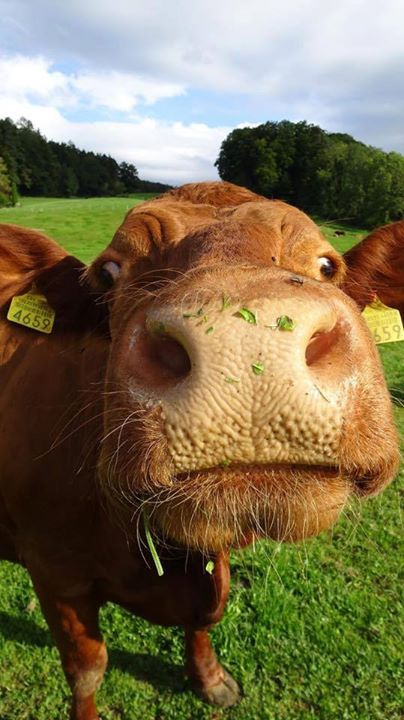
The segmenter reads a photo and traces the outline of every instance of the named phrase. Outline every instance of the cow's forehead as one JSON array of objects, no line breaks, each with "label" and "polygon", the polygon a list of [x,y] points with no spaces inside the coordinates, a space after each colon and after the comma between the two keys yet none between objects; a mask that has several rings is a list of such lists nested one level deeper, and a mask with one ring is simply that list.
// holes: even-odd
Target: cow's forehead
[{"label": "cow's forehead", "polygon": [[346,268],[341,257],[326,240],[314,222],[304,213],[282,201],[270,200],[257,200],[236,206],[220,207],[204,203],[198,204],[184,199],[160,198],[144,203],[129,211],[110,244],[93,263],[89,271],[95,285],[99,287],[98,276],[107,262],[112,262],[120,268],[121,283],[132,282],[134,278],[151,272],[172,269],[184,272],[197,265],[222,263],[264,265],[270,266],[274,264],[290,271],[324,281],[319,269],[324,260],[330,260],[334,269],[331,282],[338,284],[342,281]]},{"label": "cow's forehead", "polygon": [[197,204],[187,201],[159,200],[146,203],[129,211],[110,245],[118,250],[137,251],[141,255],[146,254],[152,243],[162,249],[177,244],[190,234],[220,223],[226,236],[226,223],[248,225],[259,225],[274,237],[276,235],[282,242],[284,251],[295,242],[303,239],[322,242],[330,248],[315,223],[304,213],[281,201],[271,200],[248,202],[235,207],[222,207],[218,208],[208,204]]},{"label": "cow's forehead", "polygon": [[140,255],[146,255],[153,245],[163,250],[167,246],[175,245],[191,232],[215,223],[219,220],[217,209],[211,205],[195,204],[188,201],[159,200],[145,203],[130,210],[112,240],[111,247],[120,251],[134,252]]}]

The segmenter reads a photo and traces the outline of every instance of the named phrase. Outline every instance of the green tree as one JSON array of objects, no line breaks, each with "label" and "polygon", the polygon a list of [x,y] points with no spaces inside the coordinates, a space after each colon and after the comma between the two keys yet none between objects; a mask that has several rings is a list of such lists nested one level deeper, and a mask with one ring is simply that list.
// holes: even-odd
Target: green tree
[{"label": "green tree", "polygon": [[128,163],[119,164],[109,155],[83,151],[77,148],[72,142],[60,143],[49,141],[25,118],[21,118],[16,124],[9,118],[0,121],[0,154],[7,167],[11,186],[13,203],[17,198],[17,188],[24,195],[53,196],[79,196],[114,195],[129,192],[163,192],[171,187],[167,185],[140,180],[135,165]]},{"label": "green tree", "polygon": [[73,168],[68,166],[64,168],[63,167],[61,172],[62,192],[62,196],[73,197],[77,195],[79,188],[79,182],[75,172]]},{"label": "green tree", "polygon": [[31,122],[25,118],[21,118],[17,124],[19,142],[24,162],[25,174],[19,173],[19,188],[22,194],[26,194],[42,196],[53,196],[59,194],[59,180],[61,167],[57,157],[52,150],[51,146],[46,139],[39,131],[35,130]]},{"label": "green tree", "polygon": [[395,152],[391,152],[386,156],[387,166],[391,176],[391,182],[389,196],[387,201],[389,212],[389,220],[394,221],[404,218],[404,162],[403,156]]},{"label": "green tree", "polygon": [[12,182],[10,178],[7,166],[2,157],[0,157],[0,206],[11,205],[16,203],[13,200],[13,195]]},{"label": "green tree", "polygon": [[123,191],[131,193],[136,192],[139,186],[139,181],[138,172],[135,166],[132,164],[124,162],[121,162],[119,166],[119,179],[123,186]]},{"label": "green tree", "polygon": [[327,133],[319,127],[305,122],[294,123],[283,121],[278,123],[268,122],[253,128],[245,128],[232,131],[223,142],[216,163],[221,178],[247,187],[269,197],[278,197],[294,204],[308,212],[335,219],[344,219],[367,226],[373,226],[404,217],[404,157],[396,153],[386,153],[357,141],[349,135],[340,133]]}]

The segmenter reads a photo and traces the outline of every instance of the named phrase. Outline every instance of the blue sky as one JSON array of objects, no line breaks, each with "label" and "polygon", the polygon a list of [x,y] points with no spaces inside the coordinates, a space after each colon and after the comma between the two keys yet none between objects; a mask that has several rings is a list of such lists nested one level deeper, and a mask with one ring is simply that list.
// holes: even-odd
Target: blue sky
[{"label": "blue sky", "polygon": [[135,163],[142,177],[174,183],[216,178],[214,163],[224,138],[235,127],[273,120],[307,120],[331,131],[346,132],[371,145],[404,153],[404,44],[402,40],[404,5],[401,0],[339,0],[283,0],[282,4],[273,0],[173,0],[170,4],[161,0],[120,0],[115,3],[103,0],[0,0],[0,117],[27,117],[50,139],[73,142],[80,147],[108,154]]}]

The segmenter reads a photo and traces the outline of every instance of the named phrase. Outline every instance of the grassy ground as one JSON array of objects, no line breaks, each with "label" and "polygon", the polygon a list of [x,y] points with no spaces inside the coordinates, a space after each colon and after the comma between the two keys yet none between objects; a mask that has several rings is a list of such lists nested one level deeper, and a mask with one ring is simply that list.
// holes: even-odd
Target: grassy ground
[{"label": "grassy ground", "polygon": [[[212,634],[219,656],[243,686],[245,697],[238,707],[224,712],[204,706],[192,695],[182,674],[182,636],[178,629],[162,629],[130,616],[111,604],[102,611],[102,624],[110,655],[109,670],[99,695],[99,706],[103,720],[219,720],[399,720],[403,710],[401,651],[403,646],[402,599],[399,576],[402,551],[398,480],[381,497],[351,508],[332,530],[301,546],[282,546],[263,541],[254,549],[232,555],[232,593],[225,618]],[[68,695],[57,656],[26,573],[20,568],[4,562],[0,564],[0,720],[54,720],[66,717]],[[26,200],[20,208],[0,211],[0,220],[40,228],[87,261],[108,242],[132,200],[123,199],[83,200]],[[403,437],[404,433],[404,409],[398,402],[404,395],[403,343],[381,346],[381,354],[390,388],[397,399],[394,411]],[[326,233],[341,250],[352,245],[362,233],[350,230],[343,238],[334,239],[335,226],[326,226]]]},{"label": "grassy ground", "polygon": [[19,207],[0,209],[0,223],[13,223],[36,229],[48,235],[85,262],[89,262],[96,255],[110,242],[115,231],[123,219],[128,210],[148,197],[153,197],[153,195],[138,195],[131,197],[120,197],[77,199],[23,198]]},{"label": "grassy ground", "polygon": [[[319,220],[318,224],[329,242],[341,252],[345,252],[362,239],[369,233],[369,231],[357,229],[349,226],[336,223],[324,223]],[[337,237],[334,233],[339,232],[345,233]]]}]

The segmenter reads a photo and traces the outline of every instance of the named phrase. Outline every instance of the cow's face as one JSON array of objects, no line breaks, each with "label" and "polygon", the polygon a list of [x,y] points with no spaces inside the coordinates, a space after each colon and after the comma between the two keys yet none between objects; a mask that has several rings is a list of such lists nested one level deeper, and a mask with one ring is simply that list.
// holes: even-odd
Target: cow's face
[{"label": "cow's face", "polygon": [[200,205],[157,203],[129,215],[110,246],[95,262],[89,272],[93,283],[108,286],[112,343],[105,390],[105,433],[100,462],[100,475],[108,494],[138,508],[143,502],[155,525],[166,538],[207,551],[245,544],[254,536],[267,536],[279,540],[295,540],[314,535],[334,522],[351,494],[365,495],[377,492],[392,478],[398,462],[397,441],[388,396],[376,351],[354,302],[337,287],[344,275],[344,261],[328,244],[308,218],[281,203],[265,202],[244,205],[233,211],[219,211]]}]

